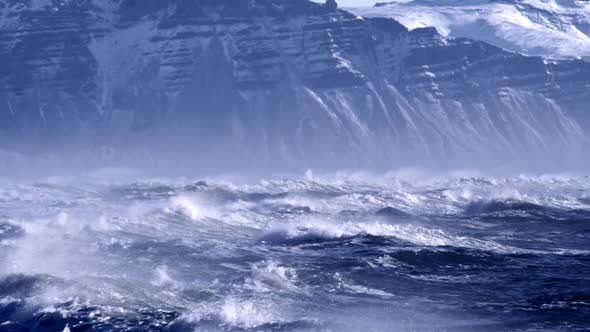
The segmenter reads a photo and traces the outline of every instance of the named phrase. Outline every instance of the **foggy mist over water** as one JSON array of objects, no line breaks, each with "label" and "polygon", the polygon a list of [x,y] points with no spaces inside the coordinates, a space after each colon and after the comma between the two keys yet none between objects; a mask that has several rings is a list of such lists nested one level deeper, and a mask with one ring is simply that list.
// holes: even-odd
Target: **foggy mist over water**
[{"label": "foggy mist over water", "polygon": [[[582,57],[590,23],[589,7],[583,2],[543,0],[444,2],[444,18],[426,1],[403,1],[348,13],[331,1],[316,3],[304,0],[34,1],[0,1],[0,331],[492,331],[587,330],[590,326],[590,211],[589,144],[590,64]],[[365,5],[369,3],[339,1],[340,6]],[[475,11],[482,17],[478,22],[465,18]]]}]

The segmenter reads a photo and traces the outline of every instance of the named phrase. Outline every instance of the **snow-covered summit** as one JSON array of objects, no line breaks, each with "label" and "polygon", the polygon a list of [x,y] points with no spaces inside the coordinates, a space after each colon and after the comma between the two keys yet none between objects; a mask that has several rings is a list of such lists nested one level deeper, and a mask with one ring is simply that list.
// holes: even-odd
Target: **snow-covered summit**
[{"label": "snow-covered summit", "polygon": [[396,0],[391,2],[377,4],[373,7],[347,9],[359,15],[370,17],[392,17],[411,29],[426,27],[436,27],[441,34],[453,37],[464,37],[483,41],[521,54],[560,58],[567,57],[590,57],[590,2],[579,0]]}]

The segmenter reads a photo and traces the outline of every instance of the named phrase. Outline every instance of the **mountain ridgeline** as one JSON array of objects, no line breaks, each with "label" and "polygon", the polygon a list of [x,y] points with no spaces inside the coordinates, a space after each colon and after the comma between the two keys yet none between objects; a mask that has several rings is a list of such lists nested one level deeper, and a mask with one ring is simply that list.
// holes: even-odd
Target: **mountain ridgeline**
[{"label": "mountain ridgeline", "polygon": [[109,155],[129,156],[128,151],[143,151],[153,158],[183,158],[210,164],[239,160],[245,164],[274,164],[335,167],[393,166],[406,165],[488,166],[508,161],[524,165],[550,164],[576,166],[587,162],[590,94],[590,64],[581,60],[551,60],[512,53],[477,40],[444,38],[433,27],[409,30],[391,18],[361,18],[338,8],[334,0],[321,4],[303,0],[44,0],[0,0],[0,150],[27,154],[81,151],[109,151]]}]

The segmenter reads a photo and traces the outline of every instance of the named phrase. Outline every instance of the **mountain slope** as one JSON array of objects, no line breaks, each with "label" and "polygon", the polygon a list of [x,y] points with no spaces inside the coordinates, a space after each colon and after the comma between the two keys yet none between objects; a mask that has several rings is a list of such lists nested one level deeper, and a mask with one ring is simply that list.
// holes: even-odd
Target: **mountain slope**
[{"label": "mountain slope", "polygon": [[289,165],[339,167],[408,165],[487,166],[507,162],[529,164],[548,163],[549,155],[556,165],[580,163],[587,148],[588,117],[585,108],[590,100],[590,64],[580,61],[551,61],[510,53],[480,41],[446,38],[432,28],[409,30],[392,19],[374,18],[364,19],[337,9],[333,3],[317,4],[302,0],[209,0],[196,2],[187,0],[114,1],[58,1],[26,6],[8,2],[11,13],[0,29],[0,118],[3,148],[13,150],[54,151],[95,147],[125,156],[140,147],[166,160],[195,158],[200,163],[226,164],[229,159],[255,165],[280,163]]},{"label": "mountain slope", "polygon": [[577,0],[397,0],[389,3],[381,3],[371,8],[349,8],[356,14],[369,17],[392,17],[411,29],[426,27],[434,27],[445,36],[470,38],[484,41],[502,48],[523,54],[534,55],[557,58],[578,57],[590,57],[590,2]]}]

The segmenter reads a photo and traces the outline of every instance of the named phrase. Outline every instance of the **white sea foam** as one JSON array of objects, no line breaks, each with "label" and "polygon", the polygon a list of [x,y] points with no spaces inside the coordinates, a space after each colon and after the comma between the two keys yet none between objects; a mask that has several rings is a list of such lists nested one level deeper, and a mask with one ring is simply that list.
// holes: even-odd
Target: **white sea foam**
[{"label": "white sea foam", "polygon": [[254,265],[250,282],[253,288],[258,291],[269,292],[302,292],[296,285],[297,279],[297,274],[295,269],[283,266],[280,265],[273,261],[269,261]]},{"label": "white sea foam", "polygon": [[180,318],[185,321],[196,323],[201,325],[205,322],[213,321],[226,328],[253,329],[269,324],[283,323],[288,321],[285,317],[284,309],[281,304],[263,299],[246,299],[234,296],[230,296],[218,302],[197,305],[189,312]]},{"label": "white sea foam", "polygon": [[353,282],[342,277],[341,273],[335,273],[334,278],[337,282],[337,287],[356,294],[363,294],[367,295],[385,297],[390,297],[394,295],[379,289],[372,288],[357,284]]},{"label": "white sea foam", "polygon": [[265,324],[277,322],[275,307],[274,305],[270,304],[239,300],[234,298],[228,298],[223,304],[221,308],[221,316],[226,323],[232,326],[247,328],[254,328]]},{"label": "white sea foam", "polygon": [[155,286],[160,287],[177,288],[178,286],[177,282],[171,277],[169,271],[168,267],[164,265],[165,266],[160,266],[154,271],[154,275],[152,279],[152,284]]},{"label": "white sea foam", "polygon": [[183,213],[193,220],[200,220],[204,218],[215,216],[215,212],[210,209],[205,208],[198,198],[199,197],[192,197],[184,195],[179,196],[175,197],[171,200],[171,206],[173,210],[179,211]]},{"label": "white sea foam", "polygon": [[309,219],[303,221],[273,228],[263,236],[261,240],[271,242],[269,243],[296,241],[321,240],[329,240],[356,237],[364,235],[396,238],[400,240],[419,245],[436,247],[449,246],[474,249],[504,253],[514,253],[520,250],[502,245],[493,241],[489,241],[451,234],[440,229],[432,228],[420,225],[406,224],[395,224],[377,221],[367,222],[349,222],[329,221],[318,219]]}]

